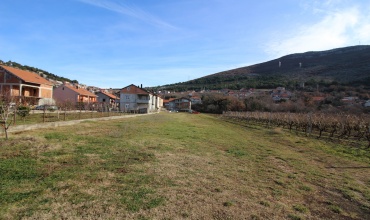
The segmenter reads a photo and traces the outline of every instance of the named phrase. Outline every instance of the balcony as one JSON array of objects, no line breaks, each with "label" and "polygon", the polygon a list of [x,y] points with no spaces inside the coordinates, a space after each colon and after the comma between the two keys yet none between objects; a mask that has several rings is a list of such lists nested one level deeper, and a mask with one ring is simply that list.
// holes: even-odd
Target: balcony
[{"label": "balcony", "polygon": [[136,103],[141,104],[148,104],[150,100],[146,99],[136,99]]}]

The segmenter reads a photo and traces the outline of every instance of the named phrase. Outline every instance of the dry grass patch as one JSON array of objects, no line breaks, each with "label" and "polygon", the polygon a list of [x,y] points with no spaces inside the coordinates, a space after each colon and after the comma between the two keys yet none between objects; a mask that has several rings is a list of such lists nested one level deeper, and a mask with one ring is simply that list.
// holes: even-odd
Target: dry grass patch
[{"label": "dry grass patch", "polygon": [[341,150],[346,146],[334,146],[323,141],[293,135],[283,130],[272,130],[259,127],[242,126],[223,121],[216,117],[207,115],[177,114],[164,114],[159,114],[114,121],[80,123],[78,128],[67,127],[45,130],[24,132],[6,142],[1,142],[0,155],[0,170],[2,177],[0,197],[0,219],[166,219],[367,219],[370,214],[370,192],[369,157]]}]

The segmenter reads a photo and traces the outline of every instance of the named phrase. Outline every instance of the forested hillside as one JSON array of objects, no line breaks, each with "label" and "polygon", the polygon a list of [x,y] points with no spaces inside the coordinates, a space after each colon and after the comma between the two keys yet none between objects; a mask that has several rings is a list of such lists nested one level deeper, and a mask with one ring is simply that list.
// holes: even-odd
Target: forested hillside
[{"label": "forested hillside", "polygon": [[370,46],[355,46],[316,52],[309,52],[293,54],[285,56],[266,62],[213,74],[203,77],[185,82],[165,86],[163,88],[181,90],[200,89],[204,88],[209,89],[216,89],[227,88],[231,89],[250,88],[274,88],[278,86],[284,86],[288,88],[292,88],[304,84],[318,84],[326,85],[337,84],[349,86],[363,86],[368,89],[370,88]]}]

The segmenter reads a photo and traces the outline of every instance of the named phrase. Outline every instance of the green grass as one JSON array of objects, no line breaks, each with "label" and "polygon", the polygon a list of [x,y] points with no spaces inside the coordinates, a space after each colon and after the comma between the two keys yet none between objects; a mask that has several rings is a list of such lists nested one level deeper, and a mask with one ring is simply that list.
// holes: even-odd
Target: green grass
[{"label": "green grass", "polygon": [[343,151],[346,146],[295,135],[283,130],[275,131],[256,126],[242,126],[225,121],[214,116],[202,114],[198,115],[161,113],[134,118],[96,122],[90,121],[73,126],[12,134],[9,140],[2,139],[0,143],[0,219],[79,219],[83,218],[116,219],[242,219],[246,216],[256,219],[343,219],[347,218],[366,219],[370,216],[370,179],[369,170],[370,158],[369,153],[356,154],[350,151]]},{"label": "green grass", "polygon": [[301,213],[307,213],[308,211],[307,207],[303,206],[305,205],[295,204],[297,205],[293,205],[293,209]]}]

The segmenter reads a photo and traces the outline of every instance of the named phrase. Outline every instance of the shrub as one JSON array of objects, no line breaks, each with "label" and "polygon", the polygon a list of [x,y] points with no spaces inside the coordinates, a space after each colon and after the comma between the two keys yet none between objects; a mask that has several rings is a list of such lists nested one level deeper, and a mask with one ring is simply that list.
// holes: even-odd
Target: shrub
[{"label": "shrub", "polygon": [[27,117],[29,115],[30,115],[31,108],[28,106],[24,106],[22,105],[18,107],[17,110],[17,115],[21,117],[24,121],[25,117]]}]

